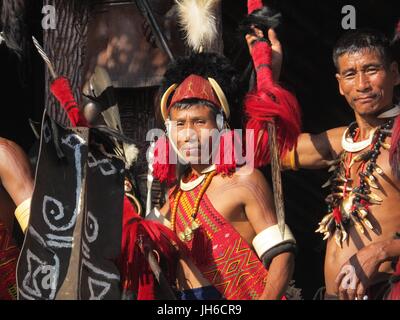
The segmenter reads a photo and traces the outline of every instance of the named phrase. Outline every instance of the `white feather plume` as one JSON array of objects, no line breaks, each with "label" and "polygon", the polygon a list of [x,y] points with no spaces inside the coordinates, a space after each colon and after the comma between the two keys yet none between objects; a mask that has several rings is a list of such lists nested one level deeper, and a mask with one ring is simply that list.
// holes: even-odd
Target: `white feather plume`
[{"label": "white feather plume", "polygon": [[185,34],[187,45],[196,52],[207,51],[212,47],[217,38],[217,20],[216,11],[221,0],[175,0],[178,6],[178,12],[179,22]]},{"label": "white feather plume", "polygon": [[125,165],[126,169],[129,169],[137,159],[138,157],[139,151],[135,144],[130,144],[124,143],[123,146],[126,164]]}]

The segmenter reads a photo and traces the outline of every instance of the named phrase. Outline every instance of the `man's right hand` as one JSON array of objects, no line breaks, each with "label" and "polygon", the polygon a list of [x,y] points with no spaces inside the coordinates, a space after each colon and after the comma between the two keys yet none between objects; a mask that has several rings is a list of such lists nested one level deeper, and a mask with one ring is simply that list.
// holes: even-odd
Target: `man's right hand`
[{"label": "man's right hand", "polygon": [[[283,56],[283,52],[281,44],[278,38],[276,32],[272,29],[268,29],[268,38],[271,43],[272,53],[272,68],[274,80],[277,82],[279,81],[281,71]],[[254,42],[264,37],[264,32],[259,29],[253,26],[254,33],[245,35],[246,40],[250,53]]]},{"label": "man's right hand", "polygon": [[366,291],[372,282],[379,269],[379,267],[384,260],[382,249],[384,242],[374,243],[361,249],[358,253],[351,257],[342,267],[335,281],[336,283],[336,290],[340,300],[356,300],[354,299],[362,300],[365,298]]}]

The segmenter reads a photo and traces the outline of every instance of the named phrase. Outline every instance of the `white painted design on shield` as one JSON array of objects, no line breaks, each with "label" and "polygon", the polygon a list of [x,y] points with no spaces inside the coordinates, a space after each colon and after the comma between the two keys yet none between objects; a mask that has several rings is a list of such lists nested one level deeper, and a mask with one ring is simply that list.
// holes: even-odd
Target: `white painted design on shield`
[{"label": "white painted design on shield", "polygon": [[73,237],[67,236],[61,236],[50,234],[46,234],[47,239],[46,243],[49,247],[54,248],[72,248],[73,246]]},{"label": "white painted design on shield", "polygon": [[89,269],[95,273],[104,277],[111,280],[118,280],[121,278],[116,274],[106,272],[94,266],[94,265],[84,258],[82,260],[82,265],[84,265],[88,267]]},{"label": "white painted design on shield", "polygon": [[[32,251],[28,249],[26,255],[28,271],[24,278],[22,282],[22,289],[19,291],[25,296],[29,296],[34,299],[35,298],[43,298],[42,291],[45,290],[50,290],[49,298],[50,300],[54,299],[56,292],[57,285],[59,274],[59,270],[60,262],[58,257],[53,252],[54,265],[51,265],[37,257]],[[40,285],[38,282],[38,278],[40,274],[47,274],[42,279]],[[45,278],[48,282],[46,283],[44,282]]]},{"label": "white painted design on shield", "polygon": [[97,239],[98,235],[99,227],[98,222],[95,216],[89,211],[88,211],[86,224],[85,225],[85,235],[89,243],[92,243]]},{"label": "white painted design on shield", "polygon": [[48,125],[48,124],[47,120],[44,124],[43,129],[43,136],[46,143],[49,143],[51,140],[51,136],[52,138],[51,132]]},{"label": "white painted design on shield", "polygon": [[88,246],[84,240],[82,242],[82,252],[84,256],[88,259],[90,259],[90,250]]},{"label": "white painted design on shield", "polygon": [[33,300],[31,301],[35,300],[34,298],[27,294],[22,291],[24,290],[19,290],[18,294],[24,298],[24,299],[29,300]]},{"label": "white painted design on shield", "polygon": [[88,277],[88,283],[90,294],[89,300],[101,300],[106,294],[110,289],[111,285],[112,284],[103,281],[92,279],[94,278]]},{"label": "white painted design on shield", "polygon": [[[64,207],[62,203],[56,199],[52,197],[45,195],[43,202],[42,211],[44,220],[48,226],[52,231],[63,231],[67,230],[73,226],[76,221],[73,217],[70,222],[63,226],[56,226],[56,222],[60,220],[65,217],[64,211]],[[51,222],[52,219],[55,222]]]},{"label": "white painted design on shield", "polygon": [[[75,197],[76,195],[76,203],[74,213],[74,217],[76,220],[76,216],[80,213],[78,211],[80,207],[81,201],[82,178],[82,170],[81,166],[82,158],[80,147],[85,143],[85,140],[78,135],[74,134],[70,134],[72,135],[68,135],[65,139],[62,139],[62,143],[65,144],[75,150],[75,165],[77,174],[76,178],[77,182],[76,191]],[[75,141],[72,139],[76,139]]]},{"label": "white painted design on shield", "polygon": [[51,240],[54,240],[66,242],[71,242],[73,241],[73,237],[71,236],[61,236],[50,234],[46,234],[46,237]]},{"label": "white painted design on shield", "polygon": [[98,166],[99,166],[101,173],[105,176],[107,176],[112,175],[117,173],[117,170],[110,160],[111,159],[106,158],[100,159],[102,160],[97,160],[94,155],[90,152],[89,152],[88,156],[88,160],[87,162],[89,167],[92,168]]},{"label": "white painted design on shield", "polygon": [[45,241],[35,229],[31,226],[29,226],[29,232],[35,240],[39,242],[42,245],[40,246],[46,247],[46,243]]},{"label": "white painted design on shield", "polygon": [[[45,195],[44,197],[42,210],[44,219],[46,223],[52,231],[65,231],[71,228],[75,225],[81,202],[82,176],[82,172],[81,167],[82,157],[80,148],[86,141],[76,134],[71,134],[61,139],[62,143],[66,145],[74,150],[75,166],[76,172],[76,176],[75,207],[70,221],[62,226],[57,226],[56,222],[64,218],[64,207],[62,203],[56,199],[52,197]],[[54,208],[50,208],[51,205]]]},{"label": "white painted design on shield", "polygon": [[46,242],[49,247],[56,248],[72,248],[73,246],[74,245],[70,242],[59,242],[50,240]]}]

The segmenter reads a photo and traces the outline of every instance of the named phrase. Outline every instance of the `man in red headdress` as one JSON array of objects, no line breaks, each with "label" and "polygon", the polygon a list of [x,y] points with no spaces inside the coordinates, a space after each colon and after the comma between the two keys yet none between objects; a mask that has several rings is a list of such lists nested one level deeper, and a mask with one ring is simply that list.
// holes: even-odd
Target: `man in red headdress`
[{"label": "man in red headdress", "polygon": [[[225,58],[209,53],[202,53],[179,59],[167,71],[162,89],[161,110],[167,129],[167,139],[160,138],[155,151],[154,176],[170,184],[169,199],[161,211],[168,219],[172,229],[185,244],[196,271],[192,271],[191,261],[182,263],[177,276],[182,299],[281,299],[285,293],[293,271],[293,252],[295,248],[295,241],[288,227],[283,237],[279,231],[271,190],[261,172],[249,166],[237,163],[240,147],[234,150],[237,137],[227,130],[227,122],[237,94],[235,73]],[[177,155],[178,169],[172,163],[174,151]],[[214,134],[226,130],[225,134]],[[176,181],[176,171],[180,172]]]}]

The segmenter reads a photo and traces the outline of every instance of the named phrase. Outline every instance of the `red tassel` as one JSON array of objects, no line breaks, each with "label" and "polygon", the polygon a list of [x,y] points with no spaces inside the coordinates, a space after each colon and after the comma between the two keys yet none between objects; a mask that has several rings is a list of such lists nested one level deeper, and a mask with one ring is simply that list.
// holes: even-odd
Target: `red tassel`
[{"label": "red tassel", "polygon": [[176,181],[176,164],[172,163],[172,157],[171,156],[173,151],[169,141],[167,137],[163,136],[158,139],[155,146],[154,153],[153,172],[153,176],[161,182],[166,182],[169,186],[173,185]]},{"label": "red tassel", "polygon": [[145,259],[145,258],[143,254],[139,257],[142,261],[143,262],[139,262],[137,258],[135,263],[138,263],[142,265],[142,269],[140,274],[137,299],[140,300],[155,300],[155,280],[154,275],[151,270],[149,264]]},{"label": "red tassel", "polygon": [[[166,275],[171,284],[176,278],[176,272],[177,250],[187,255],[187,250],[173,231],[157,222],[146,220],[139,216],[135,211],[133,206],[127,197],[124,197],[123,227],[121,247],[121,256],[118,262],[120,267],[121,281],[125,292],[136,293],[139,300],[151,300],[155,298],[154,285],[155,287],[155,280],[146,257],[143,252],[142,248],[150,248],[156,250],[165,261],[167,266]],[[179,247],[176,250],[175,246]]]},{"label": "red tassel", "polygon": [[254,130],[255,144],[255,157],[254,162],[256,167],[260,167],[268,164],[270,160],[268,142],[267,123],[274,119],[277,131],[277,138],[279,146],[279,152],[281,159],[290,150],[296,146],[298,136],[301,132],[301,117],[300,108],[297,100],[294,95],[275,83],[274,84],[272,71],[270,67],[272,63],[272,51],[270,46],[265,42],[257,42],[252,49],[252,56],[255,67],[257,71],[257,90],[247,94],[244,101],[246,114],[248,118],[246,129]]},{"label": "red tassel", "polygon": [[209,247],[210,243],[205,230],[201,227],[199,227],[194,233],[194,237],[192,241],[192,248],[191,250],[192,254],[191,256],[197,265],[200,266],[206,265],[208,263],[209,253]]},{"label": "red tassel", "polygon": [[339,208],[337,207],[335,208],[334,208],[333,212],[333,216],[337,224],[340,224],[342,220],[342,216]]},{"label": "red tassel", "polygon": [[50,90],[57,100],[58,100],[62,107],[66,112],[73,127],[87,127],[88,125],[86,120],[79,110],[77,102],[76,102],[71,89],[70,84],[67,78],[63,77],[59,77],[51,83]]},{"label": "red tassel", "polygon": [[262,0],[248,0],[248,14],[250,14],[254,11],[263,7],[263,3]]},{"label": "red tassel", "polygon": [[268,140],[267,123],[274,119],[277,130],[277,137],[279,148],[279,153],[281,158],[296,145],[298,136],[301,132],[301,119],[296,99],[287,91],[282,89],[279,103],[269,95],[263,92],[253,92],[248,94],[245,99],[245,111],[248,117],[246,128],[254,131],[255,143],[255,166],[260,167],[269,163],[270,159],[269,155]]},{"label": "red tassel", "polygon": [[[126,197],[124,197],[123,218],[123,226],[121,246],[121,256],[119,260],[121,280],[125,294],[132,294],[135,296],[143,298],[152,299],[154,296],[154,288],[150,287],[150,275],[147,268],[147,262],[138,245],[139,238],[143,241],[143,234],[141,234],[140,226],[139,222],[141,218],[135,211],[133,206]],[[149,285],[145,286],[145,281]]]},{"label": "red tassel", "polygon": [[216,169],[217,173],[225,175],[230,175],[236,170],[237,164],[237,160],[239,156],[238,153],[243,151],[239,147],[242,145],[238,138],[233,130],[227,130],[221,134],[218,150],[217,157],[214,163],[216,164]]}]

